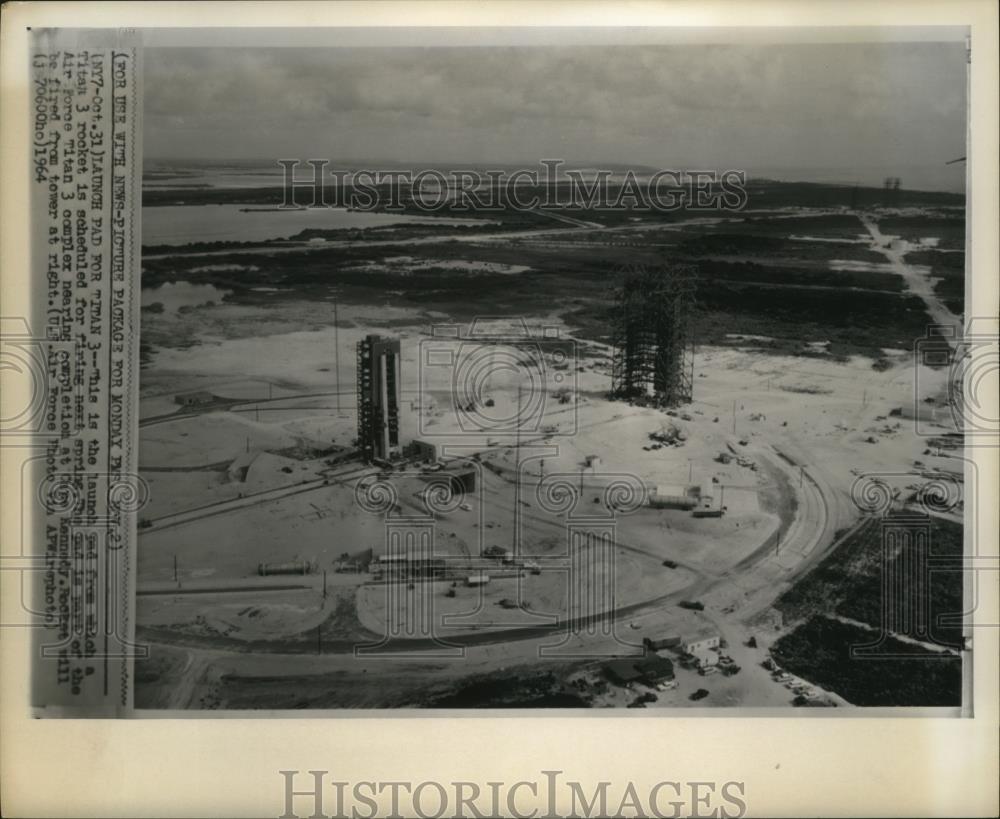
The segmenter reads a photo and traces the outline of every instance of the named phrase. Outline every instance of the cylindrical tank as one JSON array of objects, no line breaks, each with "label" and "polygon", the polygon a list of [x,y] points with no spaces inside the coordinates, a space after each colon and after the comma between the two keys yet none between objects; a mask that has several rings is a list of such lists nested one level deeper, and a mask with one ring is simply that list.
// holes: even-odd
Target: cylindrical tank
[{"label": "cylindrical tank", "polygon": [[290,574],[303,575],[310,573],[311,567],[309,563],[305,561],[293,561],[282,563],[258,563],[258,572],[261,576]]}]

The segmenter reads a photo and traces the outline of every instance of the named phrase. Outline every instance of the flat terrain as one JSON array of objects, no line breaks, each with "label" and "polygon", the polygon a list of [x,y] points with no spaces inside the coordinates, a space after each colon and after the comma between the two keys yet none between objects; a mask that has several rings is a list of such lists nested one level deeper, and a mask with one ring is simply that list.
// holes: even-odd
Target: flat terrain
[{"label": "flat terrain", "polygon": [[[839,634],[872,625],[875,574],[828,577],[812,592],[832,547],[854,549],[870,569],[872,547],[837,543],[866,513],[851,496],[861,475],[885,473],[905,504],[931,473],[962,473],[956,450],[934,444],[920,430],[950,431],[945,372],[912,354],[930,323],[955,321],[963,306],[954,285],[964,260],[953,202],[944,195],[919,195],[898,207],[849,208],[846,193],[827,187],[769,185],[740,214],[617,216],[571,212],[569,222],[526,213],[502,217],[491,228],[416,225],[316,232],[240,246],[160,246],[145,254],[140,468],[151,492],[140,523],[138,623],[154,657],[137,672],[137,702],[144,707],[236,708],[625,706],[635,694],[599,680],[607,658],[640,650],[642,639],[710,631],[722,637],[740,672],[705,676],[677,666],[677,689],[659,692],[649,707],[789,707],[796,695],[761,667],[770,649],[792,673],[819,687],[827,704],[953,704],[954,696],[916,703],[910,693],[863,696],[857,684],[809,654]],[[694,401],[672,413],[610,400],[609,298],[625,264],[690,264],[697,278]],[[357,500],[378,472],[355,461],[355,344],[371,332],[399,337],[402,345],[403,440],[432,440],[456,466],[476,471],[476,488],[446,509],[427,515],[422,494],[433,477],[414,463],[391,476],[394,504],[373,512]],[[467,324],[480,316],[505,317],[500,329],[568,340],[570,355],[542,386],[502,364],[518,361],[518,344],[468,343],[452,367],[432,366],[436,324]],[[441,579],[387,584],[363,569],[390,534],[419,520],[449,572]],[[483,362],[476,411],[489,422],[528,407],[533,421],[519,436],[466,425],[454,398],[463,359]],[[723,518],[694,518],[688,510],[624,505],[608,487],[618,479],[639,496],[685,494],[707,484],[724,499]],[[191,202],[265,203],[270,196],[245,190],[183,194]],[[489,548],[510,549],[540,565],[537,573],[482,555]],[[260,577],[258,563],[308,563],[310,573]],[[612,533],[612,549],[581,548],[580,533]],[[465,577],[478,571],[492,575],[484,587],[468,587]],[[146,205],[175,204],[176,195],[160,190]],[[668,430],[679,445],[652,446]],[[954,672],[942,672],[941,685],[953,691]]]}]

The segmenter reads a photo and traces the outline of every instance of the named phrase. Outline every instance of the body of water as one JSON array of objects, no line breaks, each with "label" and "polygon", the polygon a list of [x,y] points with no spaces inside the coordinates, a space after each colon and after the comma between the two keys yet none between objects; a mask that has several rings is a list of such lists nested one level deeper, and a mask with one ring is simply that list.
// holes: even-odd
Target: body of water
[{"label": "body of water", "polygon": [[[945,163],[959,156],[944,153],[937,161],[922,163],[888,163],[883,165],[743,167],[749,178],[761,178],[779,181],[881,187],[887,176],[900,177],[902,189],[964,193],[966,185],[966,166],[965,162]],[[186,163],[178,161],[151,161],[145,169],[143,187],[149,189],[182,189],[187,186],[214,188],[278,187],[284,184],[283,170],[274,162]],[[332,185],[338,181],[332,172],[343,166],[333,163],[325,169],[325,180]],[[303,163],[296,172],[296,179],[312,179],[312,168]],[[650,172],[647,168],[635,171],[638,179],[647,179]],[[591,178],[593,169],[577,168],[586,180]],[[610,178],[613,183],[624,178],[617,170]],[[541,166],[529,162],[526,167],[541,171]],[[714,169],[720,173],[730,166],[721,166]],[[414,163],[414,171],[421,169],[420,163]],[[375,162],[368,167],[379,168],[379,163]],[[682,165],[673,170],[685,170]]]},{"label": "body of water", "polygon": [[203,306],[211,303],[220,304],[224,297],[229,295],[232,291],[219,288],[210,284],[194,284],[189,282],[182,281],[162,284],[156,287],[142,289],[140,302],[142,307],[149,307],[155,304],[161,304],[165,313],[177,313],[183,308],[190,308]]},{"label": "body of water", "polygon": [[181,245],[197,242],[230,241],[259,241],[288,238],[306,229],[359,229],[400,224],[485,225],[491,223],[486,220],[427,217],[385,213],[365,212],[333,208],[311,208],[299,210],[266,210],[261,206],[237,205],[193,205],[184,206],[145,207],[142,213],[142,229],[143,245]]}]

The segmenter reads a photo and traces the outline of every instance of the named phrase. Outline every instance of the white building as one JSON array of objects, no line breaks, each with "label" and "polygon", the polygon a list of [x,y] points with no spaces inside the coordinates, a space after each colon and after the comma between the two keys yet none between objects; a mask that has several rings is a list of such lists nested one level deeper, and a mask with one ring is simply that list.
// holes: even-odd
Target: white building
[{"label": "white building", "polygon": [[717,632],[707,630],[699,633],[684,636],[681,643],[684,651],[689,654],[696,655],[708,652],[713,648],[719,647],[721,638]]}]

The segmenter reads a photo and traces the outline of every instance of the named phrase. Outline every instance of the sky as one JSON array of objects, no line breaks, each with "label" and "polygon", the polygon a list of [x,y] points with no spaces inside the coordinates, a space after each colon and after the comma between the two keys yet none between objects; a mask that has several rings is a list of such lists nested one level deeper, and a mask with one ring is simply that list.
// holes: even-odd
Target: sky
[{"label": "sky", "polygon": [[327,158],[334,162],[376,158],[415,163],[535,163],[547,157],[588,164],[621,163],[667,168],[892,168],[927,165],[936,168],[966,152],[966,60],[963,42],[870,42],[847,44],[678,44],[557,46],[255,48],[146,48],[144,148],[147,159]]}]

